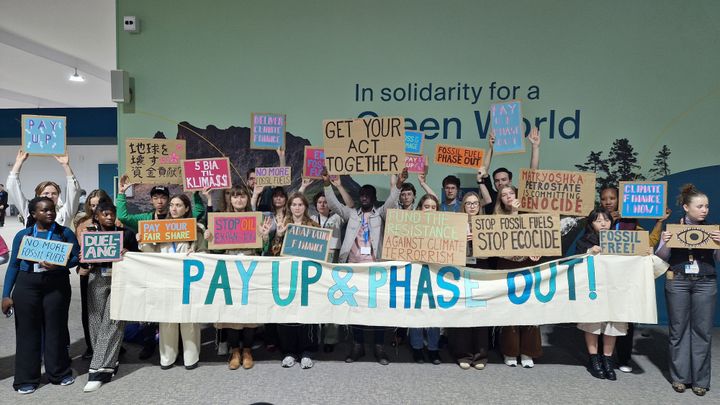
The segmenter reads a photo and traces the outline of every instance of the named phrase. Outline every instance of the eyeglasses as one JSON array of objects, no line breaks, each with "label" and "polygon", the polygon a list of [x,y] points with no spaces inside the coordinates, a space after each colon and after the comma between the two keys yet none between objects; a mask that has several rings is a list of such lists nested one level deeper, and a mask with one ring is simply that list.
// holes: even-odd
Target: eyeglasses
[{"label": "eyeglasses", "polygon": [[464,203],[465,206],[469,206],[471,207],[475,206],[479,206],[479,202],[472,202],[468,201]]}]

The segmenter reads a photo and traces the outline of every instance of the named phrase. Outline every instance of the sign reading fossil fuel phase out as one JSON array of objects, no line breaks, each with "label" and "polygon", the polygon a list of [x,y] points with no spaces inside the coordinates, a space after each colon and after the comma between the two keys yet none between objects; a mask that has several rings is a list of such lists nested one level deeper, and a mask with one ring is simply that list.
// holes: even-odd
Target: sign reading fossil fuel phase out
[{"label": "sign reading fossil fuel phase out", "polygon": [[186,157],[186,140],[179,140],[141,138],[139,139],[125,139],[125,151],[126,173],[128,177],[128,183],[149,184],[183,184],[182,167],[181,163]]},{"label": "sign reading fossil fuel phase out", "polygon": [[24,151],[32,155],[64,155],[66,152],[66,117],[60,116],[23,115],[21,115],[22,129],[22,147]]},{"label": "sign reading fossil fuel phase out", "polygon": [[110,232],[83,232],[80,239],[81,251],[82,252],[80,261],[84,263],[105,262],[112,262],[122,260],[121,254],[123,243],[123,232],[119,231],[114,231]]},{"label": "sign reading fossil fuel phase out", "polygon": [[447,145],[437,144],[435,152],[435,163],[442,165],[477,169],[481,167],[483,163],[484,149]]},{"label": "sign reading fossil fuel phase out", "polygon": [[667,245],[672,248],[710,249],[719,249],[720,245],[712,240],[710,236],[710,232],[720,230],[720,225],[694,225],[668,224],[666,230],[672,234],[671,238]]},{"label": "sign reading fossil fuel phase out", "polygon": [[286,116],[282,114],[270,113],[251,113],[251,149],[278,149],[285,146],[286,126]]},{"label": "sign reading fossil fuel phase out", "polygon": [[332,230],[308,226],[289,224],[285,236],[282,247],[281,255],[286,256],[295,256],[308,258],[323,261],[327,261],[329,250],[329,242],[332,236]]},{"label": "sign reading fossil fuel phase out", "polygon": [[262,247],[262,238],[260,233],[262,221],[262,213],[258,212],[238,212],[234,213],[208,213],[208,222],[209,228],[213,236],[208,245],[210,249],[249,249]]},{"label": "sign reading fossil fuel phase out", "polygon": [[605,230],[599,232],[599,241],[602,254],[615,255],[646,255],[650,246],[649,241],[649,235],[647,231],[615,230]]},{"label": "sign reading fossil fuel phase out", "polygon": [[382,259],[389,260],[398,260],[423,263],[452,264],[462,266],[466,265],[467,221],[467,214],[434,211],[426,212],[415,210],[391,209],[387,211],[382,250]]},{"label": "sign reading fossil fuel phase out", "polygon": [[483,215],[473,216],[471,220],[471,227],[473,246],[473,256],[479,257],[486,256],[562,256],[561,241],[561,230],[559,214],[521,214],[519,215]]},{"label": "sign reading fossil fuel phase out", "polygon": [[181,219],[172,219],[156,220],[138,221],[138,227],[141,243],[157,243],[172,242],[195,241],[197,236],[196,220],[193,218],[185,218]]},{"label": "sign reading fossil fuel phase out", "polygon": [[655,182],[619,182],[619,204],[621,217],[626,218],[662,218],[666,210],[667,198],[667,182],[663,181]]},{"label": "sign reading fossil fuel phase out", "polygon": [[524,168],[520,173],[518,192],[521,204],[520,211],[531,212],[550,212],[573,216],[585,216],[594,208],[596,176],[592,173],[551,170],[535,170]]},{"label": "sign reading fossil fuel phase out", "polygon": [[218,189],[227,189],[232,187],[231,180],[230,163],[228,158],[210,158],[206,159],[183,160],[184,191],[192,191],[203,190],[207,188]]},{"label": "sign reading fossil fuel phase out", "polygon": [[491,105],[491,118],[492,126],[495,136],[493,151],[496,154],[525,153],[523,122],[521,108],[521,103],[518,99],[506,102]]},{"label": "sign reading fossil fuel phase out", "polygon": [[255,169],[256,181],[256,186],[271,186],[271,187],[292,185],[291,167],[287,166],[285,167],[259,167]]},{"label": "sign reading fossil fuel phase out", "polygon": [[28,236],[23,237],[18,252],[18,259],[36,262],[46,262],[52,264],[63,266],[67,264],[73,245],[69,243]]},{"label": "sign reading fossil fuel phase out", "polygon": [[322,168],[325,166],[324,148],[306,145],[304,149],[303,177],[311,179],[321,179]]},{"label": "sign reading fossil fuel phase out", "polygon": [[402,172],[405,156],[404,118],[400,117],[379,117],[373,118],[338,120],[323,120],[323,135],[326,166],[330,174],[389,174]]}]

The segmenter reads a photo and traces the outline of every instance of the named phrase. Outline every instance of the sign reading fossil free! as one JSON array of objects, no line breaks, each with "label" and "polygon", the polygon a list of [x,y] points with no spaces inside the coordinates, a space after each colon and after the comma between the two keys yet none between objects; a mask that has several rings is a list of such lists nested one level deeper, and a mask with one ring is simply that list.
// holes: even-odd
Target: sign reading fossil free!
[{"label": "sign reading fossil free!", "polygon": [[604,230],[599,233],[599,241],[602,254],[617,255],[646,255],[650,246],[649,241],[649,235],[647,231],[615,230]]}]

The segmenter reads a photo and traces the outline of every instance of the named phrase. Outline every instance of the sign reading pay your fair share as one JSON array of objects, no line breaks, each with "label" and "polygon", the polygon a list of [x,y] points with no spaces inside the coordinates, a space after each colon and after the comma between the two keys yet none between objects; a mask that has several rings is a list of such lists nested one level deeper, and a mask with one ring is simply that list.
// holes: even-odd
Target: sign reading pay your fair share
[{"label": "sign reading pay your fair share", "polygon": [[197,237],[196,219],[192,218],[183,218],[181,219],[173,219],[155,220],[139,221],[138,226],[139,233],[141,237],[140,243],[159,243],[172,242],[195,241]]}]

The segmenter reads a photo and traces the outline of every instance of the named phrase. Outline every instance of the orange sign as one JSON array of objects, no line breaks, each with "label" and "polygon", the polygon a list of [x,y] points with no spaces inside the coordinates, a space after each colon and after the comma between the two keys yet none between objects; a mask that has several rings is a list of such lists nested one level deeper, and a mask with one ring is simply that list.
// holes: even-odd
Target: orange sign
[{"label": "orange sign", "polygon": [[483,163],[484,149],[445,145],[437,144],[435,152],[435,163],[443,165],[479,169]]},{"label": "orange sign", "polygon": [[140,243],[157,243],[174,242],[195,241],[197,237],[197,231],[196,220],[193,218],[185,218],[181,219],[149,220],[139,221],[138,228],[140,236]]}]

